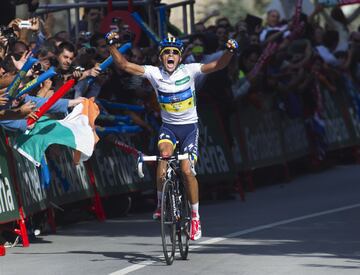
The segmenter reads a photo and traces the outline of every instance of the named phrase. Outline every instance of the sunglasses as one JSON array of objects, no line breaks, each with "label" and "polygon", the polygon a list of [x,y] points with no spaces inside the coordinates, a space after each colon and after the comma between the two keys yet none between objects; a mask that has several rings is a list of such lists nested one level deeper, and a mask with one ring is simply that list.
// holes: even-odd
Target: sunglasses
[{"label": "sunglasses", "polygon": [[180,55],[180,51],[176,49],[166,49],[162,51],[162,54],[165,54],[170,55],[168,54],[176,55]]}]

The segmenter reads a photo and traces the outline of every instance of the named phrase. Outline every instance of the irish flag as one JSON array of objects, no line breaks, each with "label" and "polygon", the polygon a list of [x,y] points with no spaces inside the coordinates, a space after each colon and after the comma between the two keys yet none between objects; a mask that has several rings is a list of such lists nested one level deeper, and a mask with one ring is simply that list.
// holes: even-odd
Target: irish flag
[{"label": "irish flag", "polygon": [[62,120],[54,120],[44,116],[40,118],[33,128],[28,132],[19,136],[16,138],[14,148],[21,154],[32,162],[37,166],[40,166],[41,159],[44,155],[47,148],[53,144],[65,145],[74,149],[74,159],[75,163],[86,160],[91,157],[94,150],[95,145],[99,139],[95,131],[95,120],[99,113],[98,107],[93,99],[86,99],[75,107],[71,113]]}]

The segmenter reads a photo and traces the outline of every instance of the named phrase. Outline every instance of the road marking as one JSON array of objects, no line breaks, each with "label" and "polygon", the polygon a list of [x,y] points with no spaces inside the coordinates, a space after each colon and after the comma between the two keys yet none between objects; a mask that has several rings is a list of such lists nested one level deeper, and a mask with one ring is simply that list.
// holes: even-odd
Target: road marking
[{"label": "road marking", "polygon": [[[155,263],[155,261],[144,261],[143,263],[135,264],[131,266],[125,268],[114,272],[109,274],[110,275],[122,275],[127,274],[131,272],[135,271],[144,267],[151,265]],[[159,257],[160,259],[160,256]]]},{"label": "road marking", "polygon": [[[321,216],[339,212],[344,211],[355,208],[360,207],[360,202],[359,204],[355,204],[333,209],[319,212],[290,219],[280,221],[272,223],[251,228],[231,233],[222,237],[218,237],[209,239],[205,241],[200,242],[190,246],[189,251],[201,248],[205,245],[213,244],[221,242],[227,240],[228,238],[232,238],[237,237],[251,233],[291,223],[308,219]],[[108,275],[124,275],[129,273],[140,269],[153,264],[157,262],[153,260],[145,261],[141,263],[135,264],[120,270],[113,272]],[[164,257],[162,255],[155,257],[160,259]]]}]

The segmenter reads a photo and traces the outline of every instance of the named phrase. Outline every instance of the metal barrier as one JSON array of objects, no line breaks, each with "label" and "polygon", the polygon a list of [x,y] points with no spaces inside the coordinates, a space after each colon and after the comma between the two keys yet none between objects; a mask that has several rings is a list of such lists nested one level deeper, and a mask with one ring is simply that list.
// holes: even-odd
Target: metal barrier
[{"label": "metal barrier", "polygon": [[[151,29],[155,30],[155,12],[157,16],[157,22],[160,22],[160,13],[159,11],[160,7],[154,7],[153,0],[117,1],[101,2],[98,0],[93,2],[74,0],[74,3],[60,4],[40,4],[34,16],[39,16],[44,15],[48,13],[52,13],[62,11],[67,11],[67,27],[69,34],[72,28],[71,15],[71,10],[75,8],[75,37],[77,41],[79,33],[80,8],[106,8],[111,11],[112,7],[124,8],[128,8],[129,11],[132,11],[132,6],[145,7],[149,22],[148,23]],[[190,33],[192,33],[194,29],[194,8],[195,0],[186,0],[164,6],[167,11],[168,10],[173,8],[182,7],[183,17],[183,29],[185,35],[189,35],[188,27],[189,25],[188,18],[190,21]],[[188,10],[187,6],[189,6],[189,17],[188,14]],[[158,32],[160,35],[160,28],[158,28]]]},{"label": "metal barrier", "polygon": [[[190,33],[193,33],[194,29],[195,20],[194,17],[194,8],[195,0],[188,0],[186,1],[182,1],[164,6],[165,10],[170,10],[177,7],[182,7],[183,22],[183,26],[184,34],[187,35],[189,34],[188,29],[188,17],[187,6],[189,6],[190,11]],[[157,13],[157,19],[159,23],[159,25],[161,21],[160,18],[160,12],[161,6],[159,7],[155,7],[154,9]],[[158,28],[159,32],[159,36],[161,36],[160,31],[160,26]]]}]

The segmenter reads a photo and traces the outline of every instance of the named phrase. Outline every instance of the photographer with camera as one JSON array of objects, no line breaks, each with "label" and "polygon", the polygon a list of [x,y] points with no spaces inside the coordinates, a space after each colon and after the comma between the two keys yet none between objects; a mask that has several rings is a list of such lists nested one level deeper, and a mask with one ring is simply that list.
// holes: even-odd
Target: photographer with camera
[{"label": "photographer with camera", "polygon": [[[72,43],[68,42],[64,42],[59,45],[55,54],[56,56],[57,66],[56,70],[58,74],[54,79],[53,86],[55,91],[60,87],[71,77],[75,78],[79,81],[84,79],[89,76],[96,77],[99,75],[100,71],[98,65],[96,65],[90,69],[85,71],[81,68],[74,65],[74,61],[76,57],[77,52],[75,47]],[[66,98],[74,98],[75,91],[73,90],[65,95]]]}]

